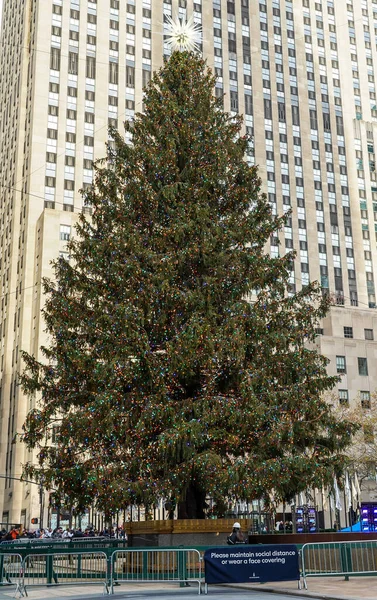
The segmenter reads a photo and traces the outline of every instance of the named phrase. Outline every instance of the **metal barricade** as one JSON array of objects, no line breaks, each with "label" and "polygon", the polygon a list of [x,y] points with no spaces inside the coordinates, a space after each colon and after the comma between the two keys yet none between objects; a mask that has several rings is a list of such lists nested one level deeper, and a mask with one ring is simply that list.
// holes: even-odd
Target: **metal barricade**
[{"label": "metal barricade", "polygon": [[23,571],[22,564],[22,558],[20,554],[2,554],[0,557],[0,586],[16,586],[16,593],[18,592],[22,584]]},{"label": "metal barricade", "polygon": [[305,589],[307,589],[307,584],[306,579],[309,577],[332,576],[337,576],[344,575],[347,581],[350,575],[377,575],[377,541],[360,541],[350,542],[346,542],[334,542],[312,543],[305,544],[302,548],[302,573]]},{"label": "metal barricade", "polygon": [[178,548],[170,549],[139,549],[133,548],[128,550],[117,550],[112,555],[111,593],[113,593],[113,586],[126,582],[135,583],[168,582],[177,583],[184,585],[190,582],[194,582],[198,583],[198,593],[201,594],[202,574],[202,557],[198,549],[182,549]]},{"label": "metal barricade", "polygon": [[95,583],[107,581],[107,558],[105,552],[78,552],[74,554],[53,554],[53,573],[58,583]]},{"label": "metal barricade", "polygon": [[104,588],[104,594],[108,594],[111,583],[106,553],[99,551],[84,552],[74,551],[72,553],[30,554],[25,557],[22,564],[23,570],[22,581],[18,587],[22,596],[25,594],[28,587],[41,586],[50,585],[48,586],[91,584],[102,584]]}]

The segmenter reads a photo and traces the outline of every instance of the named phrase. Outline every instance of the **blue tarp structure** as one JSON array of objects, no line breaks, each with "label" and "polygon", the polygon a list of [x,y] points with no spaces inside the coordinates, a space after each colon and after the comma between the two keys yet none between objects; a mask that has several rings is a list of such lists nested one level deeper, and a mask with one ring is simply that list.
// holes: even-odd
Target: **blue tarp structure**
[{"label": "blue tarp structure", "polygon": [[342,529],[341,528],[341,532],[360,532],[362,531],[361,526],[361,521],[358,522],[351,527],[353,528],[349,527]]}]

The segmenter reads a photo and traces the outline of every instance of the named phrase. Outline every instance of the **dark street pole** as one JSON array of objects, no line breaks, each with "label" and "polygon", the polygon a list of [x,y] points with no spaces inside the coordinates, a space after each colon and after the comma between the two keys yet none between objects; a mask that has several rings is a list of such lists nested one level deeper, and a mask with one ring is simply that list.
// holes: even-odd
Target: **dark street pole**
[{"label": "dark street pole", "polygon": [[44,503],[44,493],[43,486],[42,482],[41,481],[39,485],[39,489],[40,509],[40,529],[43,529],[43,523]]}]

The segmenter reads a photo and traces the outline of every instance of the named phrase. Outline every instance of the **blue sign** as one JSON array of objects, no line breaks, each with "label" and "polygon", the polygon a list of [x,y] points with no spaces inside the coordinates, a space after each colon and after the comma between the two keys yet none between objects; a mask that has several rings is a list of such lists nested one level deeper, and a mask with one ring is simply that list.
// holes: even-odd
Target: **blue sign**
[{"label": "blue sign", "polygon": [[205,565],[205,582],[209,584],[219,584],[253,582],[258,583],[266,582],[300,580],[298,551],[295,545],[246,545],[219,547],[206,550],[204,555]]}]

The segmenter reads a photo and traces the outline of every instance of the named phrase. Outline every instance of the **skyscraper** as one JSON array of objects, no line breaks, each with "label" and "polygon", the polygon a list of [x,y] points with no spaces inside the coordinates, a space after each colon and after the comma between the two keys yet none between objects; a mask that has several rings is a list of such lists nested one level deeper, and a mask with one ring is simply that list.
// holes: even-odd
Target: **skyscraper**
[{"label": "skyscraper", "polygon": [[342,375],[338,393],[340,403],[355,402],[366,409],[376,385],[377,325],[375,278],[377,259],[377,180],[376,176],[377,110],[375,79],[377,72],[377,0],[321,0],[101,0],[4,0],[0,53],[0,232],[1,254],[0,370],[1,384],[0,423],[0,483],[0,515],[2,522],[30,524],[30,519],[40,515],[39,486],[18,482],[22,463],[31,458],[16,438],[33,403],[24,397],[17,383],[23,349],[41,358],[40,345],[46,342],[40,311],[43,306],[40,278],[50,274],[50,260],[65,252],[78,212],[91,209],[83,206],[78,190],[92,184],[94,159],[104,155],[108,124],[119,126],[143,108],[143,88],[169,52],[167,15],[184,20],[192,15],[203,31],[202,52],[218,77],[216,93],[224,96],[224,109],[245,114],[245,127],[255,140],[247,160],[258,165],[274,213],[293,211],[279,239],[271,239],[270,251],[274,256],[296,247],[298,257],[291,275],[292,291],[316,278],[335,303],[319,331],[318,346],[330,359],[329,372]]}]

